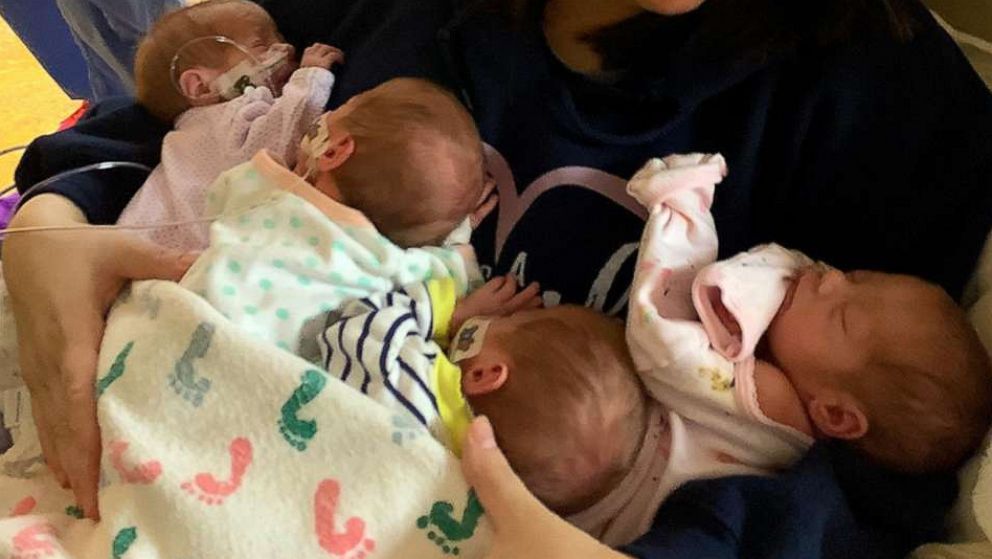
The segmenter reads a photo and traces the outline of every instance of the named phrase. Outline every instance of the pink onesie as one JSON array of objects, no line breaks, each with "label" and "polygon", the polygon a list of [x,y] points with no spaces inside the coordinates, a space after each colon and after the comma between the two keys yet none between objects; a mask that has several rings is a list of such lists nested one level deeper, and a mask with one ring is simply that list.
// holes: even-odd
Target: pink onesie
[{"label": "pink onesie", "polygon": [[[759,407],[754,379],[754,349],[782,304],[790,278],[797,268],[813,263],[803,254],[774,245],[764,245],[717,263],[717,234],[710,210],[715,186],[727,173],[722,156],[694,154],[650,160],[629,182],[627,191],[650,211],[641,244],[629,305],[627,340],[637,371],[654,401],[647,433],[631,473],[612,493],[592,507],[568,519],[611,546],[627,544],[646,532],[663,500],[682,483],[695,479],[745,474],[770,474],[796,462],[813,442],[808,435],[769,419]],[[714,302],[720,300],[739,325],[739,335],[728,329],[714,309]]]},{"label": "pink onesie", "polygon": [[[161,161],[125,209],[117,223],[124,225],[144,225],[201,219],[205,217],[207,187],[224,171],[248,161],[263,148],[290,167],[294,164],[298,145],[308,128],[324,110],[334,82],[334,74],[323,68],[306,67],[296,70],[277,99],[267,87],[250,88],[241,96],[225,103],[189,109],[177,118],[174,129],[166,135],[163,143]],[[181,250],[201,250],[207,247],[209,239],[209,222],[146,230],[143,235],[160,245]]]}]

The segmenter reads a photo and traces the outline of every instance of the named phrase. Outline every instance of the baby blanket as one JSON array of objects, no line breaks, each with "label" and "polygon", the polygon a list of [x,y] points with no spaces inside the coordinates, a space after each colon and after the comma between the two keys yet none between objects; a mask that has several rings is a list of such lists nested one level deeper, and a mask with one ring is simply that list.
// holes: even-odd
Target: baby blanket
[{"label": "baby blanket", "polygon": [[424,429],[357,392],[301,358],[259,340],[229,322],[201,298],[173,283],[149,281],[134,284],[112,310],[103,343],[96,387],[103,440],[99,524],[81,518],[68,493],[58,487],[48,473],[23,478],[0,457],[0,542],[0,557],[32,558],[337,557],[348,559],[380,558],[481,557],[491,538],[481,506],[462,478],[458,461]]}]

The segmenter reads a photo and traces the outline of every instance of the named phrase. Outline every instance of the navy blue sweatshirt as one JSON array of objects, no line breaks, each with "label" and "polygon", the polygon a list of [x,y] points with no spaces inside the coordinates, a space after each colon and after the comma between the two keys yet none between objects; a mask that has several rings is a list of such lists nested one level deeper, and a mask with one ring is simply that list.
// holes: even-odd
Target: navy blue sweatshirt
[{"label": "navy blue sweatshirt", "polygon": [[[992,97],[954,44],[918,5],[922,25],[911,42],[900,43],[880,31],[829,49],[803,45],[762,58],[712,60],[702,55],[694,23],[702,12],[670,20],[627,76],[609,85],[571,73],[555,59],[536,30],[513,29],[498,17],[444,0],[263,0],[289,41],[301,46],[317,41],[334,44],[348,53],[328,107],[394,76],[422,76],[447,84],[469,104],[488,146],[490,167],[501,180],[501,208],[474,235],[481,262],[496,274],[513,270],[525,281],[538,281],[558,299],[620,313],[624,308],[643,220],[624,206],[624,180],[649,157],[689,151],[722,152],[731,174],[717,189],[714,208],[723,257],[771,239],[843,268],[863,268],[917,274],[959,295],[992,222]],[[773,479],[734,478],[700,482],[677,493],[636,551],[641,557],[699,557],[668,534],[687,528],[674,510],[731,530],[722,536],[742,555],[756,557],[893,556],[935,534],[934,503],[948,503],[954,484],[895,483],[899,478],[861,463],[862,476],[838,476],[851,457],[826,449],[817,451],[788,475]],[[155,163],[164,127],[132,104],[104,104],[72,131],[38,139],[26,155],[16,178],[21,189],[62,169],[98,160],[119,159]],[[112,223],[141,183],[141,176],[77,176],[48,188],[74,200],[94,223]],[[855,525],[876,546],[858,545],[838,555],[830,544]],[[783,544],[747,548],[746,541],[774,531]],[[780,516],[760,512],[784,494]],[[851,498],[866,491],[867,479],[892,482],[871,484],[872,500]],[[899,502],[894,519],[874,505]],[[692,496],[711,494],[713,507]]]}]

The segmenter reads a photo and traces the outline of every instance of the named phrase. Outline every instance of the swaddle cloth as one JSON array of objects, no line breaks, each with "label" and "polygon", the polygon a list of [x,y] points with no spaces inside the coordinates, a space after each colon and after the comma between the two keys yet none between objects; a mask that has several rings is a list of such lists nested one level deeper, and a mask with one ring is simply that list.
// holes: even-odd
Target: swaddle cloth
[{"label": "swaddle cloth", "polygon": [[[479,503],[462,478],[458,461],[427,430],[368,398],[307,361],[259,340],[227,319],[203,299],[171,282],[147,281],[134,284],[111,311],[101,351],[96,389],[102,443],[99,523],[81,519],[69,493],[59,488],[47,470],[32,477],[0,477],[0,556],[22,558],[144,558],[223,557],[405,558],[482,557],[490,537]],[[0,473],[8,470],[2,457]]]},{"label": "swaddle cloth", "polygon": [[180,283],[207,300],[230,321],[263,340],[315,360],[320,356],[315,341],[323,329],[326,313],[339,307],[343,301],[391,291],[401,286],[433,279],[452,278],[458,295],[464,295],[471,285],[482,282],[473,251],[468,244],[402,249],[383,236],[362,213],[333,200],[278,163],[263,150],[250,161],[223,173],[207,192],[209,213],[224,216],[211,226],[210,245]]}]

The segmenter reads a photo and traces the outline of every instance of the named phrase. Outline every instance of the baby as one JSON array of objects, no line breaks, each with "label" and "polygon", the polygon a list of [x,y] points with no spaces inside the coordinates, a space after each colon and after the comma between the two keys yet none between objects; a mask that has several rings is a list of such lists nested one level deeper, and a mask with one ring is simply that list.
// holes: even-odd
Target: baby
[{"label": "baby", "polygon": [[975,450],[988,430],[992,408],[992,373],[988,355],[961,309],[941,289],[916,278],[873,272],[842,273],[775,245],[763,246],[715,264],[717,237],[710,210],[714,187],[727,172],[722,157],[694,154],[651,161],[629,181],[628,191],[650,210],[635,272],[626,333],[634,363],[650,394],[665,408],[659,439],[647,442],[634,466],[653,472],[649,499],[635,481],[624,491],[630,476],[608,498],[574,519],[610,544],[629,542],[647,529],[665,495],[686,480],[738,473],[769,473],[794,463],[816,438],[832,438],[847,441],[880,464],[899,471],[915,473],[954,469]]},{"label": "baby", "polygon": [[[138,102],[155,116],[175,126],[164,138],[161,161],[121,215],[118,224],[129,225],[193,222],[204,217],[204,189],[222,172],[249,159],[263,148],[290,165],[295,163],[296,149],[305,131],[325,107],[334,81],[329,67],[344,60],[341,51],[318,43],[305,50],[298,70],[294,71],[292,46],[284,44],[272,18],[261,7],[246,0],[211,0],[168,13],[157,21],[138,49],[135,66]],[[207,245],[208,227],[207,223],[185,223],[180,226],[153,229],[147,234],[157,243],[177,249],[198,250]]]},{"label": "baby", "polygon": [[335,321],[320,336],[324,367],[331,375],[380,402],[405,413],[413,425],[423,425],[457,455],[474,413],[487,415],[510,462],[532,492],[556,512],[567,514],[582,511],[606,496],[628,473],[644,438],[648,402],[627,350],[621,321],[583,307],[565,306],[542,309],[536,283],[518,292],[514,277],[498,277],[459,301],[450,278],[411,285],[400,290],[346,303],[333,317]]},{"label": "baby", "polygon": [[463,295],[480,276],[463,226],[484,197],[482,145],[471,117],[454,96],[425,80],[400,77],[354,97],[341,107],[320,117],[302,142],[295,173],[274,160],[266,151],[259,152],[252,160],[225,173],[208,189],[209,213],[223,216],[212,225],[210,245],[180,283],[203,297],[231,321],[267,341],[312,360],[317,358],[316,334],[324,327],[323,316],[346,300],[391,291],[398,286],[434,278],[453,278],[457,292]]}]

